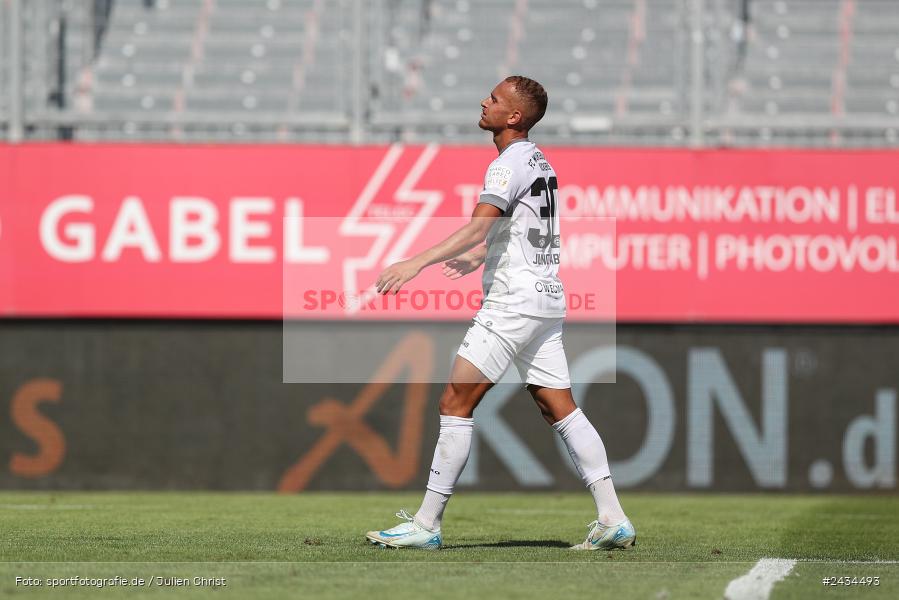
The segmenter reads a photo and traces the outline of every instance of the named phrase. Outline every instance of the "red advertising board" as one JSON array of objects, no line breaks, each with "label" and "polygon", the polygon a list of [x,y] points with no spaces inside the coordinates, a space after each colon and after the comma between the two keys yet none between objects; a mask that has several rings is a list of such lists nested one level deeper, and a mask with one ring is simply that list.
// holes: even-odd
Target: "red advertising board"
[{"label": "red advertising board", "polygon": [[[491,146],[222,146],[27,144],[0,147],[0,309],[6,316],[57,316],[282,318],[320,318],[332,315],[304,310],[301,303],[282,304],[283,278],[292,267],[312,268],[308,289],[344,292],[369,286],[382,264],[438,242],[448,222],[462,223],[472,213],[487,165],[497,155]],[[899,152],[628,150],[548,147],[543,149],[559,176],[557,200],[563,218],[561,278],[569,288],[609,290],[590,280],[598,271],[614,273],[616,300],[581,318],[616,318],[623,321],[809,322],[899,322]],[[410,304],[394,313],[399,318],[441,319],[440,311],[415,311]],[[371,260],[349,280],[347,260]],[[420,281],[439,280],[438,266]],[[458,285],[477,289],[477,275]],[[614,229],[595,225],[614,218]]]}]

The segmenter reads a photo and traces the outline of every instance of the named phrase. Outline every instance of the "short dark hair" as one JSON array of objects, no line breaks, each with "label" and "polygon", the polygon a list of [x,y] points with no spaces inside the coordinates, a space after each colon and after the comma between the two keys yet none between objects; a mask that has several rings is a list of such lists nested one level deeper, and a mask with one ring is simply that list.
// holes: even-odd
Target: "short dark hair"
[{"label": "short dark hair", "polygon": [[527,77],[519,75],[514,75],[506,78],[504,81],[512,84],[515,88],[516,92],[525,102],[529,104],[533,112],[525,117],[524,124],[526,129],[530,129],[540,121],[545,114],[548,102],[548,96],[542,85],[536,81]]}]

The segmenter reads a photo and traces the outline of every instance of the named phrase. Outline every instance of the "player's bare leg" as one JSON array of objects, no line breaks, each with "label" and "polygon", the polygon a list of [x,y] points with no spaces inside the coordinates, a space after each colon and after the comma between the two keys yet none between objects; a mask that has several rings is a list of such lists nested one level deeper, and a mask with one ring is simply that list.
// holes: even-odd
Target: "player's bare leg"
[{"label": "player's bare leg", "polygon": [[442,544],[441,524],[443,512],[469,456],[473,428],[473,411],[493,384],[468,360],[457,356],[448,382],[440,399],[440,431],[430,470],[427,488],[421,507],[413,517],[403,510],[396,514],[407,521],[386,531],[370,531],[366,536],[371,543],[387,547],[402,547],[428,549],[438,549]]},{"label": "player's bare leg", "polygon": [[571,394],[570,388],[562,389],[555,389],[529,384],[527,388],[539,408],[544,419],[551,425],[564,419],[578,408]]},{"label": "player's bare leg", "polygon": [[528,389],[545,419],[560,434],[579,473],[594,498],[598,515],[597,520],[590,524],[587,540],[571,548],[588,550],[599,549],[626,548],[635,544],[636,534],[632,525],[626,516],[617,497],[611,478],[606,451],[599,434],[573,400],[570,388],[554,389],[531,384]]},{"label": "player's bare leg", "polygon": [[449,381],[446,386],[440,400],[439,409],[441,416],[472,418],[474,410],[486,394],[494,385],[481,371],[466,359],[460,356],[456,356]]}]

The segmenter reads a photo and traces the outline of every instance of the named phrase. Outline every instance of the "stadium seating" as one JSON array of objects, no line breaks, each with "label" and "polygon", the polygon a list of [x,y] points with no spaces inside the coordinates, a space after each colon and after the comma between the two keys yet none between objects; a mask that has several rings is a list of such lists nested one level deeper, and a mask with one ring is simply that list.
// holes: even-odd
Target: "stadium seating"
[{"label": "stadium seating", "polygon": [[[369,141],[452,139],[468,141],[481,135],[473,126],[481,99],[502,76],[522,72],[545,83],[553,106],[543,126],[543,135],[556,140],[595,142],[616,141],[683,144],[690,114],[690,66],[689,3],[676,0],[256,0],[114,0],[107,26],[98,29],[86,10],[67,11],[64,106],[84,120],[75,127],[76,138],[175,139],[348,140],[355,90],[359,92],[363,123]],[[883,130],[895,132],[899,106],[899,3],[891,0],[750,0],[744,23],[741,0],[705,0],[704,117],[723,123],[741,123],[752,132],[772,128],[810,129],[830,118],[842,123],[875,123],[873,142],[883,143]],[[29,106],[48,104],[57,55],[43,51],[27,53]],[[25,11],[33,29],[52,14],[37,1]],[[354,87],[354,50],[358,41],[364,58],[361,86]],[[354,11],[364,7],[361,40],[354,37]],[[0,77],[8,65],[0,52]],[[1,94],[0,114],[5,113],[6,95]],[[718,140],[739,143],[739,135]]]},{"label": "stadium seating", "polygon": [[845,3],[838,0],[793,1],[779,0],[762,0],[753,4],[753,16],[745,72],[749,85],[745,87],[740,103],[743,112],[771,114],[841,114],[845,113],[896,114],[897,108],[895,100],[899,86],[899,38],[895,37],[899,26],[899,7],[881,2],[864,1]]},{"label": "stadium seating", "polygon": [[[387,33],[390,50],[405,57],[404,68],[381,69],[383,87],[403,92],[387,94],[375,117],[394,122],[412,122],[405,133],[409,136],[422,127],[421,120],[446,118],[460,125],[476,121],[481,100],[502,76],[521,72],[545,83],[555,108],[546,122],[565,122],[576,114],[671,116],[682,108],[678,82],[683,76],[683,64],[671,49],[678,46],[678,12],[674,1],[635,2],[631,0],[581,0],[570,2],[535,0],[527,2],[459,2],[435,2],[419,39],[410,41],[404,30]],[[407,12],[399,20],[409,22],[420,8],[418,2],[404,2],[399,8]]]},{"label": "stadium seating", "polygon": [[[6,115],[8,108],[8,97],[6,93],[0,92],[0,132],[5,132],[5,123],[7,119]],[[6,39],[8,23],[7,22],[7,8],[4,3],[0,3],[0,43]],[[9,58],[5,48],[0,53],[0,82],[4,82],[8,81],[8,72]],[[0,90],[5,90],[5,86],[0,86]]]},{"label": "stadium seating", "polygon": [[[333,73],[341,73],[332,61],[338,51],[340,11],[321,11],[322,3],[311,0],[271,0],[253,3],[232,1],[172,0],[118,0],[97,62],[87,110],[102,112],[120,111],[125,121],[135,111],[165,112],[168,120],[191,120],[190,115],[217,116],[229,135],[238,136],[249,129],[241,120],[252,121],[253,115],[285,115],[302,111],[344,112],[336,85],[339,77],[326,78],[320,85],[306,86],[304,80],[316,78],[316,58]],[[154,126],[152,122],[132,124],[132,131]],[[199,129],[198,138],[209,134]],[[190,136],[181,129],[179,137]]]},{"label": "stadium seating", "polygon": [[[899,30],[899,4],[881,0],[753,0],[743,63],[731,74],[729,111],[742,117],[779,118],[800,125],[813,119],[826,118],[849,125],[842,137],[830,138],[846,143],[845,135],[864,123],[874,124],[866,131],[856,132],[867,136],[871,144],[894,143],[897,123],[893,120],[899,112]],[[834,132],[821,131],[825,136]]]}]

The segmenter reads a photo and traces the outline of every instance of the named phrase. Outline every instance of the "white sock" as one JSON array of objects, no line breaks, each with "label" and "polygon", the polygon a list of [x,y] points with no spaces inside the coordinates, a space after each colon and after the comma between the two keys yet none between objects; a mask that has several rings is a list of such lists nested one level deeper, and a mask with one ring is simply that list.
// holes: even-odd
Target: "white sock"
[{"label": "white sock", "polygon": [[421,506],[415,516],[416,520],[425,527],[433,531],[440,528],[442,521],[442,516],[447,503],[451,496],[427,489]]},{"label": "white sock", "polygon": [[605,525],[615,525],[620,523],[627,518],[621,506],[616,493],[610,475],[608,477],[598,480],[588,486],[588,488],[591,492],[595,502],[599,521]]},{"label": "white sock", "polygon": [[470,452],[474,420],[469,418],[440,415],[440,431],[430,471],[426,494],[422,504],[415,516],[416,520],[428,529],[435,530],[440,527],[444,510],[466,463]]},{"label": "white sock", "polygon": [[581,410],[579,407],[559,422],[553,424],[553,428],[559,433],[565,443],[574,464],[584,483],[590,490],[595,500],[599,521],[604,524],[617,524],[626,518],[621,507],[611,481],[607,455],[600,436]]}]

